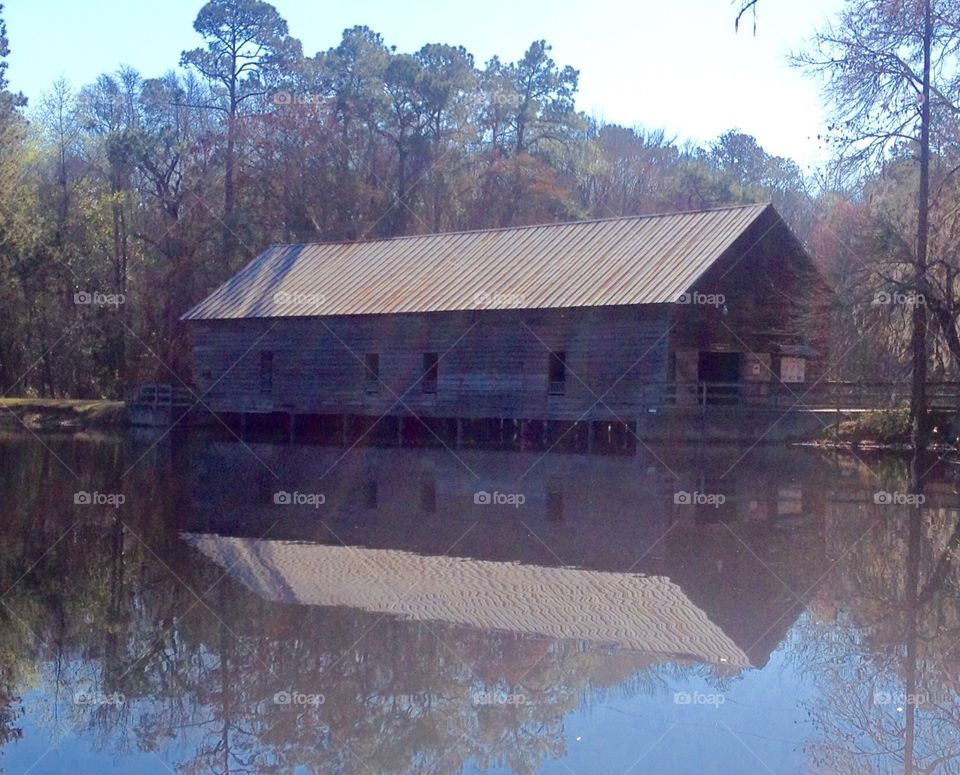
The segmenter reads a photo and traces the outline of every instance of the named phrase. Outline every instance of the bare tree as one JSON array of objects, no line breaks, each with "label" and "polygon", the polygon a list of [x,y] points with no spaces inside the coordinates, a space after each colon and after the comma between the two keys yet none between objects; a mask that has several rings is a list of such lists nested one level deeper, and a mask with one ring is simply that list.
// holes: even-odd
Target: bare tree
[{"label": "bare tree", "polygon": [[[847,5],[838,22],[817,34],[811,51],[793,57],[794,63],[825,78],[825,91],[834,109],[833,135],[848,163],[882,167],[895,149],[908,149],[917,164],[917,192],[913,212],[913,245],[904,245],[900,261],[909,268],[899,276],[887,278],[900,287],[914,291],[923,303],[913,303],[911,342],[912,376],[911,420],[913,445],[921,449],[927,442],[925,389],[928,359],[928,303],[932,305],[942,332],[949,340],[957,319],[941,318],[939,308],[955,306],[953,289],[940,288],[947,293],[933,294],[929,267],[931,139],[935,130],[950,124],[949,118],[957,113],[960,16],[956,0],[857,0]],[[960,362],[960,338],[952,355]]]}]

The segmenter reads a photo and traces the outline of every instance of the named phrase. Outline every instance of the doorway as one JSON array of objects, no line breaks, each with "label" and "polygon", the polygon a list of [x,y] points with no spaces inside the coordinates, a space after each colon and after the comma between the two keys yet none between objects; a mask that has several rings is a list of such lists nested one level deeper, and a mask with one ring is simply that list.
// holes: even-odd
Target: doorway
[{"label": "doorway", "polygon": [[706,387],[700,399],[713,404],[736,403],[739,395],[739,386],[741,375],[741,353],[721,352],[700,352],[698,364],[698,382]]}]

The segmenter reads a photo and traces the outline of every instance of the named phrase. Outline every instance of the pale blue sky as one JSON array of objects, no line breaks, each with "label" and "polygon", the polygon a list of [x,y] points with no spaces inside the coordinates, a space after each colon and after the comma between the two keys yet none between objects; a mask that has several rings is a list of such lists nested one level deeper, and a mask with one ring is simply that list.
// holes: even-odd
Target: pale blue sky
[{"label": "pale blue sky", "polygon": [[[546,38],[559,65],[569,64],[581,70],[579,108],[618,123],[666,129],[678,138],[705,141],[734,126],[752,134],[772,153],[791,156],[805,167],[825,157],[817,136],[824,123],[818,85],[786,65],[785,54],[802,46],[811,33],[840,9],[843,0],[759,0],[757,35],[752,35],[750,18],[738,34],[734,32],[735,6],[731,0],[557,0],[541,3],[534,0],[492,0],[466,5],[446,0],[350,0],[341,3],[312,0],[274,0],[308,55],[337,44],[344,27],[365,23],[402,51],[413,51],[429,41],[464,45],[482,63],[495,53],[505,60],[516,60],[534,38]],[[74,0],[7,0],[4,11],[12,50],[9,74],[13,86],[34,100],[61,74],[77,87],[124,63],[148,76],[157,75],[177,64],[181,50],[200,44],[191,26],[201,0],[94,0],[85,4]]]}]

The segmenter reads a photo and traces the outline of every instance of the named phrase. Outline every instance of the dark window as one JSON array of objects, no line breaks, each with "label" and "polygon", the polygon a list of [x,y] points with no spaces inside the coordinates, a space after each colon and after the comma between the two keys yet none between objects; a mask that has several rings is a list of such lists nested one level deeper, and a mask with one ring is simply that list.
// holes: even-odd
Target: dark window
[{"label": "dark window", "polygon": [[438,353],[423,353],[423,368],[422,389],[424,393],[437,393],[438,369]]},{"label": "dark window", "polygon": [[420,502],[421,508],[424,512],[432,513],[436,513],[436,489],[435,482],[421,482]]},{"label": "dark window", "polygon": [[558,489],[547,489],[546,496],[547,516],[550,521],[562,521],[564,517],[563,496],[562,490]]},{"label": "dark window", "polygon": [[273,390],[273,352],[261,352],[260,361],[260,391],[261,395],[268,396],[272,394]]},{"label": "dark window", "polygon": [[378,486],[376,481],[370,480],[365,483],[364,492],[365,507],[368,509],[376,509],[378,506]]},{"label": "dark window", "polygon": [[277,480],[273,478],[272,474],[267,474],[263,468],[259,467],[259,470],[256,475],[256,483],[259,501],[261,503],[273,503],[274,494],[277,492]]},{"label": "dark window", "polygon": [[566,375],[566,353],[562,351],[558,351],[550,353],[548,372],[548,390],[551,395],[561,395],[565,393]]},{"label": "dark window", "polygon": [[365,386],[366,392],[371,393],[379,392],[380,387],[379,372],[379,353],[367,353],[364,360],[365,366]]}]

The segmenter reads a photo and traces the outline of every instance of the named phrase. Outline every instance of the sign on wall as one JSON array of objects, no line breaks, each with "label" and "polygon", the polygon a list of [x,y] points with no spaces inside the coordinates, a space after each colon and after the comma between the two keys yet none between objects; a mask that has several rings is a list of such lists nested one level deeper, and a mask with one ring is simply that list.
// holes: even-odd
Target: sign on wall
[{"label": "sign on wall", "polygon": [[801,383],[805,382],[805,359],[798,357],[783,357],[781,360],[781,371],[780,378],[783,383]]},{"label": "sign on wall", "polygon": [[773,375],[771,364],[771,356],[767,353],[760,354],[754,353],[747,353],[744,360],[745,366],[743,374],[746,380],[754,382],[762,382],[769,381]]}]

